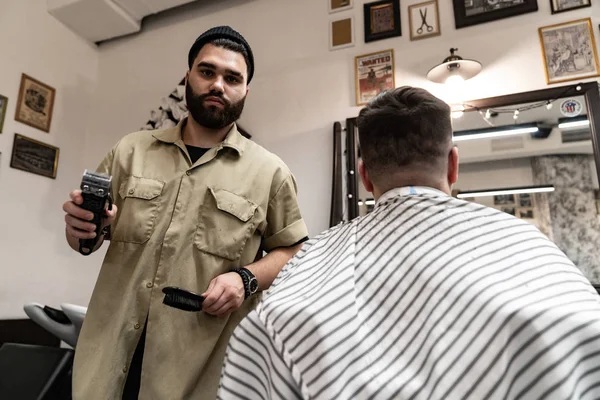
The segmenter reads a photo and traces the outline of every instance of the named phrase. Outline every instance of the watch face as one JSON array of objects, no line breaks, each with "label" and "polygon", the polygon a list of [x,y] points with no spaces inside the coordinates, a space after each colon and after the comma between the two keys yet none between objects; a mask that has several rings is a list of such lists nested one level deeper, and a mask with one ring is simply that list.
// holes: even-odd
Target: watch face
[{"label": "watch face", "polygon": [[250,282],[250,289],[251,293],[255,293],[258,289],[258,283],[256,278],[252,278]]}]

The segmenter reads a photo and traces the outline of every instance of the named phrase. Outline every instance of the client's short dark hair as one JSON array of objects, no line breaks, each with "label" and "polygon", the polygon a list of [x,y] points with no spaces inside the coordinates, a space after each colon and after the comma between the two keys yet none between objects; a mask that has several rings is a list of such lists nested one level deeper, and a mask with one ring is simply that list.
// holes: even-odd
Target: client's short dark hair
[{"label": "client's short dark hair", "polygon": [[452,143],[452,127],[450,106],[424,89],[405,86],[381,93],[360,111],[357,122],[361,155],[372,179],[394,172],[404,166],[434,166],[444,161]]}]

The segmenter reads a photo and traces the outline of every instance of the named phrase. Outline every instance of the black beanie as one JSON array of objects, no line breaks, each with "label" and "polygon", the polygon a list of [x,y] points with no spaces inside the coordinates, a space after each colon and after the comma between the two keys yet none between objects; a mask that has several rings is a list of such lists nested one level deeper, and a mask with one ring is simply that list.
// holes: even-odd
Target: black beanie
[{"label": "black beanie", "polygon": [[202,47],[209,42],[219,38],[228,39],[241,45],[245,48],[248,54],[248,77],[247,82],[249,83],[253,77],[254,69],[254,61],[252,52],[249,44],[240,33],[228,26],[219,26],[210,29],[199,36],[190,49],[188,57],[188,63],[190,70],[191,68],[196,56]]}]

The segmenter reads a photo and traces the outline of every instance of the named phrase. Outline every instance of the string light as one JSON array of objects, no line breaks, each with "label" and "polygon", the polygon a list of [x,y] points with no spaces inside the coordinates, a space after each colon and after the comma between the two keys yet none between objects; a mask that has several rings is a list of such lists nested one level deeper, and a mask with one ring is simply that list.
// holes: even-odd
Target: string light
[{"label": "string light", "polygon": [[519,114],[519,110],[515,110],[514,112],[513,119],[516,120],[518,119]]}]

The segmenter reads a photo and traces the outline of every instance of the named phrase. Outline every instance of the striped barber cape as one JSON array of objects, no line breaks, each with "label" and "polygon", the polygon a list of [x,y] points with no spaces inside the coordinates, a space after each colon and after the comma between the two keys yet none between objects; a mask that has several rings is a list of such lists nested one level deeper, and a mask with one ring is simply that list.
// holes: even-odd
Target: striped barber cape
[{"label": "striped barber cape", "polygon": [[308,242],[284,268],[257,308],[235,329],[228,348],[219,393],[221,399],[530,399],[600,399],[600,297],[585,277],[561,251],[534,226],[495,209],[456,199],[431,188],[396,188],[382,196],[371,214],[334,227]]}]

